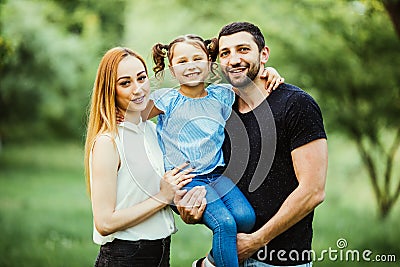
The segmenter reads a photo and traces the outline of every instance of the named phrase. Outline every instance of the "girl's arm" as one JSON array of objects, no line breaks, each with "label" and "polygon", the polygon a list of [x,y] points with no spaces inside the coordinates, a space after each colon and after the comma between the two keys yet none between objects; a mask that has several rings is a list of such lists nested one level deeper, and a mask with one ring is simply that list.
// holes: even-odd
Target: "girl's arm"
[{"label": "girl's arm", "polygon": [[154,105],[154,101],[153,100],[149,100],[147,104],[145,109],[141,112],[141,116],[143,120],[147,120],[159,115],[163,113],[163,111],[159,109]]},{"label": "girl's arm", "polygon": [[[164,113],[163,111],[158,109],[154,104],[153,100],[149,100],[149,101],[146,107],[141,113],[142,120],[145,121],[159,115],[160,114]],[[116,117],[117,123],[121,123],[125,121],[124,115],[118,108],[116,112]]]},{"label": "girl's arm", "polygon": [[117,174],[120,162],[116,146],[111,138],[107,136],[100,136],[97,140],[93,148],[92,161],[92,188],[91,192],[92,206],[95,226],[98,232],[104,236],[129,228],[142,222],[169,204],[172,200],[177,190],[189,182],[194,175],[188,175],[190,169],[181,172],[177,171],[175,172],[171,171],[166,173],[160,183],[160,192],[149,198],[128,208],[116,210]]}]

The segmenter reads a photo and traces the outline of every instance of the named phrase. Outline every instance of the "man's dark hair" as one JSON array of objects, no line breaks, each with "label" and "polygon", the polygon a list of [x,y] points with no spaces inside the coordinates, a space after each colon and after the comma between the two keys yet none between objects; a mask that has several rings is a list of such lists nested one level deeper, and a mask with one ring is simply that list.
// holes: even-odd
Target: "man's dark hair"
[{"label": "man's dark hair", "polygon": [[262,34],[260,29],[255,25],[251,23],[247,22],[234,22],[232,23],[227,25],[223,27],[219,33],[218,40],[219,41],[222,36],[225,36],[233,34],[244,31],[250,33],[253,37],[257,45],[260,52],[264,48],[265,44],[265,42],[263,34]]}]

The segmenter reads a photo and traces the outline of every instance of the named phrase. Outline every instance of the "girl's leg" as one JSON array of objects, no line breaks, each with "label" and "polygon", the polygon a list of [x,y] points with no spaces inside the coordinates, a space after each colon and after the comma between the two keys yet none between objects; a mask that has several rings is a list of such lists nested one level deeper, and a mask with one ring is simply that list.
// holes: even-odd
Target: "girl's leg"
[{"label": "girl's leg", "polygon": [[[211,182],[206,176],[197,176],[194,180],[183,188],[189,190],[195,186],[205,186],[207,192],[206,197],[207,201],[207,205],[203,215],[202,221],[207,227],[213,231],[213,238],[212,253],[216,266],[221,267],[234,267],[238,266],[237,249],[236,245],[237,225],[240,225],[242,231],[246,230],[250,231],[254,224],[255,218],[254,212],[251,206],[240,191],[229,178],[222,176],[215,181]],[[229,196],[226,196],[228,192],[230,192]],[[221,195],[226,203],[221,199]],[[233,212],[229,211],[228,206]],[[219,193],[214,189],[218,189]]]},{"label": "girl's leg", "polygon": [[207,194],[206,196],[207,200],[207,205],[203,215],[203,223],[213,231],[212,256],[217,267],[239,267],[238,260],[236,242],[236,237],[237,231],[235,219],[226,207],[214,189],[208,185],[206,186]]},{"label": "girl's leg", "polygon": [[243,194],[235,184],[227,177],[222,175],[211,184],[211,185],[215,190],[220,197],[224,204],[230,212],[234,218],[237,225],[237,231],[242,232],[249,233],[254,226],[256,218],[254,210],[248,201]]}]

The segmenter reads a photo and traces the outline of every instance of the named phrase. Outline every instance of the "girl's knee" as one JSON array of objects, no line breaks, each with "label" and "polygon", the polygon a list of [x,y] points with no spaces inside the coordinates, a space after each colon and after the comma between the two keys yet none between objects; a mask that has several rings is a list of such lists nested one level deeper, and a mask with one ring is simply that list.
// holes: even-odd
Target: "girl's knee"
[{"label": "girl's knee", "polygon": [[251,231],[255,224],[256,218],[256,216],[254,211],[251,207],[251,209],[247,209],[243,208],[240,212],[236,214],[235,219],[237,224],[237,228],[239,232],[243,232],[247,233]]},{"label": "girl's knee", "polygon": [[221,216],[218,220],[218,225],[217,229],[225,233],[234,233],[236,236],[237,230],[237,224],[233,216],[225,215],[226,216]]}]

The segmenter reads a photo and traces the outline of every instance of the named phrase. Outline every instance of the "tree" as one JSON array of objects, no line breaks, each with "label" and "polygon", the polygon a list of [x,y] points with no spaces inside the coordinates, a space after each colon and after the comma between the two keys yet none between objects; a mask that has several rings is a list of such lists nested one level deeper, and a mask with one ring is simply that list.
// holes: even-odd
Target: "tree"
[{"label": "tree", "polygon": [[391,19],[398,36],[400,39],[400,1],[398,0],[380,0],[380,1],[383,5],[388,13]]},{"label": "tree", "polygon": [[97,65],[103,51],[119,41],[122,37],[124,16],[115,16],[119,10],[110,6],[117,3],[122,10],[124,1],[57,1],[3,1],[0,12],[0,54],[1,58],[0,73],[0,137],[7,141],[16,140],[20,141],[40,137],[42,139],[50,137],[75,138],[83,137],[85,113],[94,79]]},{"label": "tree", "polygon": [[400,174],[394,168],[400,146],[400,71],[400,43],[382,6],[375,8],[358,1],[345,2],[327,1],[317,3],[313,1],[302,1],[298,6],[308,18],[309,25],[303,25],[307,30],[307,40],[295,43],[286,43],[292,62],[300,62],[302,71],[302,83],[307,88],[318,88],[319,101],[323,107],[328,126],[331,131],[339,131],[345,134],[354,141],[359,151],[363,163],[366,168],[377,201],[380,218],[386,218],[400,196]]}]

